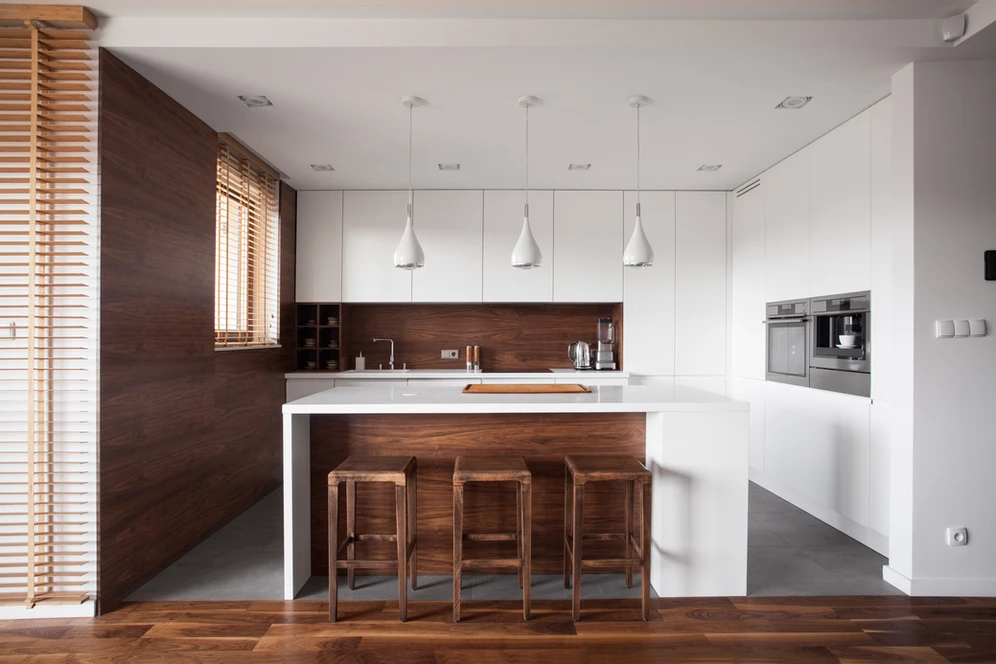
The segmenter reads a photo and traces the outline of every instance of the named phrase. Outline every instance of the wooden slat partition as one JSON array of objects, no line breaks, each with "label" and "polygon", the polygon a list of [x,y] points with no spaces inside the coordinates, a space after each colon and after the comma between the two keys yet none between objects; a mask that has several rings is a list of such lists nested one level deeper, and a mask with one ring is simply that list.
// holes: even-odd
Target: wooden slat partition
[{"label": "wooden slat partition", "polygon": [[91,598],[95,589],[96,491],[96,376],[95,257],[97,249],[94,92],[88,32],[42,26],[37,20],[60,22],[50,7],[0,6],[0,26],[6,26],[20,16],[19,27],[0,27],[0,321],[9,321],[8,340],[0,351],[0,601],[32,607],[42,603],[79,603]]}]

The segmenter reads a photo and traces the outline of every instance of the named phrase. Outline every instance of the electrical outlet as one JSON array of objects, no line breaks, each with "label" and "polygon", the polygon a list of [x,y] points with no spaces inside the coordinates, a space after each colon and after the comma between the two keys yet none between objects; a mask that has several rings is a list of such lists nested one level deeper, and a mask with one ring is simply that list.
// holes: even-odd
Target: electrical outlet
[{"label": "electrical outlet", "polygon": [[947,533],[947,542],[948,546],[965,546],[968,542],[968,535],[966,527],[958,527],[956,528],[947,528],[946,535]]},{"label": "electrical outlet", "polygon": [[441,359],[459,359],[459,350],[441,350]]}]

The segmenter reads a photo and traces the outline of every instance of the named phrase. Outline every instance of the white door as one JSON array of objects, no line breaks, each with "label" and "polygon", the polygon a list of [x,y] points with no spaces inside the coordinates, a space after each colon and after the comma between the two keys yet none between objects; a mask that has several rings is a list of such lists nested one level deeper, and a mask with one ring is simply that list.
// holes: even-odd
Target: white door
[{"label": "white door", "polygon": [[726,225],[726,192],[677,192],[675,210],[675,375],[726,375],[726,298],[727,276]]},{"label": "white door", "polygon": [[766,335],[763,323],[765,315],[765,186],[764,183],[733,199],[732,212],[732,333],[731,372],[732,376],[765,380],[765,355]]},{"label": "white door", "polygon": [[765,192],[764,197],[766,209],[766,302],[793,299],[805,299],[810,297],[809,281],[810,223],[810,155],[808,146],[773,167],[763,175]]},{"label": "white door", "polygon": [[300,191],[297,196],[297,229],[295,278],[296,302],[340,302],[342,297],[342,191]]},{"label": "white door", "polygon": [[[623,268],[624,287],[623,328],[625,332],[626,370],[632,373],[648,375],[674,375],[675,358],[675,192],[642,192],[642,222],[655,255],[654,266],[641,268]],[[625,192],[624,238],[628,238],[635,224],[636,192]]]},{"label": "white door", "polygon": [[616,191],[555,191],[554,196],[554,254],[556,258],[556,268],[554,274],[554,302],[621,302],[623,297],[623,231],[622,220],[623,194]]},{"label": "white door", "polygon": [[412,272],[394,267],[394,252],[401,238],[406,223],[408,194],[404,191],[345,191],[343,195],[342,295],[343,302],[411,302]]},{"label": "white door", "polygon": [[425,253],[425,266],[414,271],[412,279],[412,302],[482,302],[482,274],[483,206],[482,191],[446,191],[428,190],[414,192],[414,228]]},{"label": "white door", "polygon": [[554,251],[553,242],[553,191],[529,191],[530,227],[542,253],[542,265],[538,268],[524,269],[511,267],[511,254],[522,228],[524,195],[522,191],[489,190],[484,192],[483,298],[485,302],[553,302]]},{"label": "white door", "polygon": [[810,292],[813,297],[866,290],[870,288],[870,112],[866,111],[811,144]]}]

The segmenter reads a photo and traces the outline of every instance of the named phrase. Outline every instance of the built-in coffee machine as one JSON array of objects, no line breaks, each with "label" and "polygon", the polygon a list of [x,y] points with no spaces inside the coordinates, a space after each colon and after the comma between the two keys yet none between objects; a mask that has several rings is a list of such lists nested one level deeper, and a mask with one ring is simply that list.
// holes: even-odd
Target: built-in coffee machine
[{"label": "built-in coffee machine", "polygon": [[811,299],[812,331],[812,341],[810,353],[810,387],[868,397],[870,394],[871,352],[870,344],[871,316],[870,307],[871,301],[870,292],[858,292]]},{"label": "built-in coffee machine", "polygon": [[615,370],[617,366],[614,347],[616,342],[616,330],[611,318],[599,318],[597,322],[597,346],[595,352],[594,365],[594,369],[599,370]]}]

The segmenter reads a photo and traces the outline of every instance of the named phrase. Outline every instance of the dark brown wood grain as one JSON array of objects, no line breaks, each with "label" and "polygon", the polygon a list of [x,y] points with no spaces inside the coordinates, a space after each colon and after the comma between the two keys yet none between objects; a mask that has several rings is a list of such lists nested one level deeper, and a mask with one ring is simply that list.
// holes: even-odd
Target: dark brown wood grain
[{"label": "dark brown wood grain", "polygon": [[[215,207],[217,136],[213,130],[106,50],[100,49],[99,155],[101,179],[101,285],[98,598],[101,612],[111,609],[132,591],[279,484],[281,439],[280,405],[284,400],[283,372],[293,365],[291,348],[224,352],[214,351]],[[281,332],[293,335],[294,253],[296,206],[294,190],[284,185],[281,192]]]},{"label": "dark brown wood grain", "polygon": [[[622,304],[344,304],[340,368],[353,369],[353,360],[360,350],[367,357],[366,368],[375,369],[381,363],[388,368],[389,345],[370,342],[373,337],[394,338],[397,369],[405,362],[409,369],[465,369],[464,349],[468,345],[480,345],[482,369],[486,371],[541,371],[554,367],[572,367],[567,354],[568,343],[580,340],[596,345],[596,319],[610,316],[617,327],[619,357],[622,349]],[[457,349],[460,357],[455,360],[439,358],[442,349]]]},{"label": "dark brown wood grain", "polygon": [[[315,574],[324,574],[327,566],[327,479],[329,472],[352,454],[379,455],[407,454],[418,458],[418,500],[419,568],[423,574],[449,574],[452,570],[453,471],[456,457],[498,453],[523,456],[532,475],[532,563],[535,573],[561,573],[563,560],[562,551],[564,460],[568,454],[602,454],[629,455],[642,460],[645,455],[645,415],[637,413],[585,414],[407,415],[317,415],[311,417],[312,565]],[[514,532],[517,495],[505,485],[470,485],[466,489],[464,513],[468,532]],[[621,531],[624,520],[624,485],[607,483],[590,488],[584,526],[594,532]],[[357,486],[358,528],[370,532],[391,532],[394,528],[394,488],[387,485]],[[473,558],[508,558],[508,543],[474,543]],[[390,548],[382,548],[374,553],[390,556]]]}]

